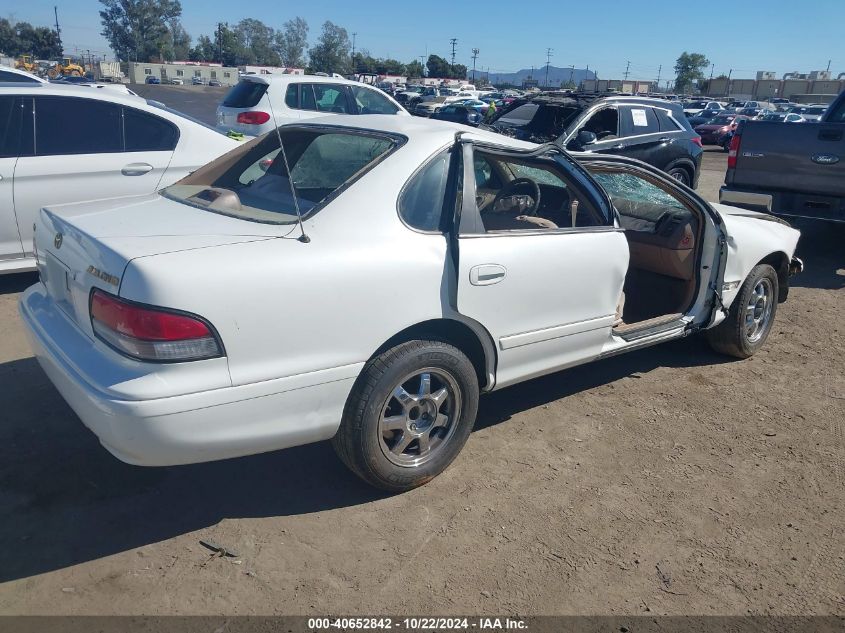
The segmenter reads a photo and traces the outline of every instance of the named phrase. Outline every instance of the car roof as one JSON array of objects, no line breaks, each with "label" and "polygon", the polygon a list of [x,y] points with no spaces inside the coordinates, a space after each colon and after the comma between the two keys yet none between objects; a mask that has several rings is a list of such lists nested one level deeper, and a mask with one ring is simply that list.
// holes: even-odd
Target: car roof
[{"label": "car roof", "polygon": [[536,150],[536,144],[518,140],[493,132],[465,126],[457,123],[418,117],[410,117],[391,115],[345,115],[339,114],[326,117],[320,117],[289,124],[285,127],[311,126],[351,128],[372,131],[377,131],[400,135],[408,138],[409,142],[422,151],[425,147],[429,147],[431,153],[453,142],[459,133],[471,139],[503,146],[517,150]]},{"label": "car roof", "polygon": [[[21,75],[22,79],[21,83],[30,83],[33,81],[40,83],[47,83],[46,80],[34,74],[24,70],[12,67],[0,66],[0,70],[17,75]],[[15,82],[3,82],[0,86],[9,83],[17,83]]]},{"label": "car roof", "polygon": [[0,83],[0,94],[12,93],[17,94],[82,97],[99,99],[135,105],[142,103],[146,104],[147,100],[129,91],[125,86],[105,84],[71,84],[49,83],[35,84],[29,83],[25,84],[19,83]]},{"label": "car roof", "polygon": [[245,75],[240,77],[240,81],[247,81],[271,84],[284,84],[300,82],[341,84],[372,87],[367,84],[360,82],[346,79],[329,77],[320,75],[304,75],[282,74],[270,74],[268,75]]}]

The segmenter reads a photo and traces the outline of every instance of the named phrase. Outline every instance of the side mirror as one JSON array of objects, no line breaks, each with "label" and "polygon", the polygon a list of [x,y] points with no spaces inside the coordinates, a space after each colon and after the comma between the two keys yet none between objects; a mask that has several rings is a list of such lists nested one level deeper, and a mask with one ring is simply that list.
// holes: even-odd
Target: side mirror
[{"label": "side mirror", "polygon": [[596,142],[597,138],[596,134],[590,131],[586,130],[580,130],[577,134],[574,140],[574,145],[576,149],[583,149],[587,146],[592,144]]}]

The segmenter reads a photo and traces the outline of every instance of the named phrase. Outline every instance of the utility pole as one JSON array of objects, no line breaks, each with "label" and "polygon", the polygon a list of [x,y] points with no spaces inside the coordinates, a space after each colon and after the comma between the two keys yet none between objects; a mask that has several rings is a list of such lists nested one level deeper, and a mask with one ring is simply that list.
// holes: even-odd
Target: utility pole
[{"label": "utility pole", "polygon": [[658,70],[656,85],[659,90],[660,83],[660,79],[662,71],[662,65],[663,64],[659,65]]},{"label": "utility pole", "polygon": [[480,51],[478,48],[472,48],[472,58],[473,64],[472,77],[473,83],[475,83],[476,75],[476,62],[478,55]]},{"label": "utility pole", "polygon": [[624,73],[624,80],[628,81],[627,80],[629,75],[629,71],[631,63],[629,59],[627,62],[626,69]]},{"label": "utility pole", "polygon": [[352,56],[354,62],[356,45],[356,41],[357,33],[353,31],[352,36]]},{"label": "utility pole", "polygon": [[54,6],[55,23],[56,31],[57,38],[59,47],[61,48],[63,54],[63,48],[61,38],[61,30],[59,24],[57,10],[57,6]]},{"label": "utility pole", "polygon": [[218,60],[222,65],[222,23],[218,23],[217,33],[218,53]]},{"label": "utility pole", "polygon": [[828,72],[830,71],[831,61],[833,61],[829,59],[828,62],[826,70]]},{"label": "utility pole", "polygon": [[450,68],[451,74],[454,74],[455,56],[456,54],[457,38],[451,38],[450,43],[452,51],[451,52],[451,64]]},{"label": "utility pole", "polygon": [[573,82],[574,76],[574,71],[575,67],[574,64],[570,66],[570,76],[569,83],[570,89],[574,84],[574,80]]},{"label": "utility pole", "polygon": [[553,51],[553,48],[547,48],[547,56],[546,73],[545,78],[544,87],[548,88],[548,77],[549,73],[550,61]]},{"label": "utility pole", "polygon": [[732,73],[732,69],[730,69],[728,74],[728,78],[726,84],[726,95],[724,96],[728,97],[730,96],[731,78]]}]

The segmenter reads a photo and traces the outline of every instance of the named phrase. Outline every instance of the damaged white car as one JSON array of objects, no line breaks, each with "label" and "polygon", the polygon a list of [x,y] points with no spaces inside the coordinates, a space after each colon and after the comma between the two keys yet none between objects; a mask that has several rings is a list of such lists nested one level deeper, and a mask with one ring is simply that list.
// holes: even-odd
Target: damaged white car
[{"label": "damaged white car", "polygon": [[579,364],[705,330],[715,349],[741,358],[752,355],[768,338],[779,302],[786,299],[790,274],[802,267],[793,255],[800,233],[774,218],[707,202],[664,174],[638,161],[605,155],[573,158],[555,145],[538,146],[447,123],[391,116],[336,116],[328,123],[296,123],[243,145],[155,195],[50,208],[38,218],[35,247],[41,279],[22,296],[20,308],[37,359],[65,399],[107,449],[126,462],[144,465],[180,464],[242,456],[331,438],[340,458],[366,482],[398,492],[423,484],[446,468],[462,448],[474,424],[479,394]]}]

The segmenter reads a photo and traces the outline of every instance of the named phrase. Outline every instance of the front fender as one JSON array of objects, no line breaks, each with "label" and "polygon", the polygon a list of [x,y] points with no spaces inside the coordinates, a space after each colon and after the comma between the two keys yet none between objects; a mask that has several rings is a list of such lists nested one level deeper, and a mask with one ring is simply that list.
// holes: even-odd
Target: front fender
[{"label": "front fender", "polygon": [[726,238],[727,256],[721,291],[723,304],[729,308],[745,279],[754,267],[770,256],[781,254],[788,264],[792,258],[801,232],[779,220],[765,214],[760,214],[722,204],[712,204],[723,219]]}]

